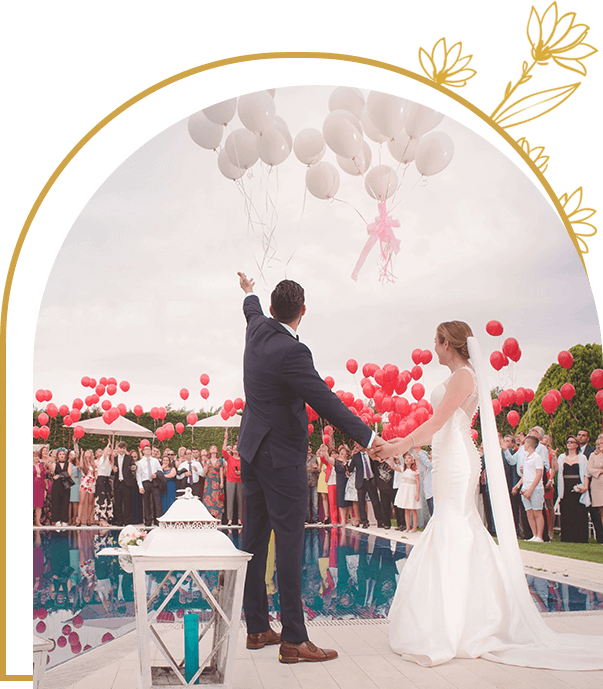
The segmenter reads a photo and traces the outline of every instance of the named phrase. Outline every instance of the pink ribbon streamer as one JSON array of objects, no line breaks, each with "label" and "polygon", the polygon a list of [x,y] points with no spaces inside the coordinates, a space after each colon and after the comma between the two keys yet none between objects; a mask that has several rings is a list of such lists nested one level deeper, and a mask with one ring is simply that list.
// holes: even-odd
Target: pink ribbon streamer
[{"label": "pink ribbon streamer", "polygon": [[400,242],[394,234],[393,228],[400,226],[400,222],[391,218],[387,213],[385,201],[380,201],[378,204],[379,215],[375,218],[375,222],[367,225],[367,231],[369,237],[362,251],[352,274],[352,279],[357,281],[358,275],[365,262],[368,255],[378,239],[380,243],[381,260],[383,264],[380,268],[380,279],[387,278],[390,273],[390,269],[392,261],[392,253],[398,254],[400,247]]}]

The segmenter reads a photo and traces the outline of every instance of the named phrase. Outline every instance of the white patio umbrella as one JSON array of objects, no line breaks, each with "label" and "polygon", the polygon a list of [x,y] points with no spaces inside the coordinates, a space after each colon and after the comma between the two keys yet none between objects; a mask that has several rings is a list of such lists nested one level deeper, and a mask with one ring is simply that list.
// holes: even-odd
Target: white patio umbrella
[{"label": "white patio umbrella", "polygon": [[154,438],[153,432],[142,426],[122,416],[118,417],[114,422],[109,425],[105,423],[102,416],[93,418],[78,422],[70,426],[64,426],[64,428],[70,428],[72,431],[76,425],[82,426],[87,434],[93,434],[144,438]]},{"label": "white patio umbrella", "polygon": [[207,427],[218,427],[225,428],[240,427],[242,416],[237,414],[224,420],[219,413],[212,416],[199,420],[193,425],[188,424],[188,426],[192,428]]}]

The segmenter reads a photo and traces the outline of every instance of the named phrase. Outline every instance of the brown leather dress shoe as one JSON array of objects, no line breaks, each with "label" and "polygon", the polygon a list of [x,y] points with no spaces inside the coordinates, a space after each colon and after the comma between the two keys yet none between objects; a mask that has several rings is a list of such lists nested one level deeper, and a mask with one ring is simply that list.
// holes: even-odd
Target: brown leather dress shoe
[{"label": "brown leather dress shoe", "polygon": [[295,644],[285,641],[281,643],[279,654],[279,661],[283,663],[295,663],[303,661],[314,662],[322,662],[337,658],[338,654],[336,650],[319,648],[309,640],[299,644]]},{"label": "brown leather dress shoe", "polygon": [[247,635],[246,646],[247,649],[260,649],[267,645],[273,645],[281,643],[280,634],[270,628],[268,631],[262,633],[250,634]]}]

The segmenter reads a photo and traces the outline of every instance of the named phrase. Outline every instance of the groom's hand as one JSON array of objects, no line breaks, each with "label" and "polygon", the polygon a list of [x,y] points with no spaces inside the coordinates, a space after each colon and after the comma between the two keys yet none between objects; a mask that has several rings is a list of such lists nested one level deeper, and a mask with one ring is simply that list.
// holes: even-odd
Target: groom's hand
[{"label": "groom's hand", "polygon": [[240,285],[243,290],[246,294],[252,293],[255,282],[252,277],[250,280],[244,273],[238,271],[238,275],[240,279]]},{"label": "groom's hand", "polygon": [[396,450],[393,444],[385,441],[380,437],[378,435],[373,442],[369,453],[374,459],[383,460],[396,456]]}]

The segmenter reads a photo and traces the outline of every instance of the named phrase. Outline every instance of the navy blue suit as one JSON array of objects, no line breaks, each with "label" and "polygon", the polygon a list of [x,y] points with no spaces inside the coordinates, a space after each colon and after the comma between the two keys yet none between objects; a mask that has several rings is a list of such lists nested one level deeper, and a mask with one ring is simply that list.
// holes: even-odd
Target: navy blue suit
[{"label": "navy blue suit", "polygon": [[238,441],[245,498],[245,516],[242,537],[242,549],[255,555],[248,565],[244,597],[244,607],[248,634],[259,633],[269,630],[268,604],[265,581],[266,561],[270,532],[274,529],[283,640],[298,644],[308,639],[301,601],[301,576],[305,521],[308,499],[306,464],[308,445],[308,420],[305,406],[306,402],[322,416],[364,446],[370,442],[371,430],[345,406],[324,382],[314,368],[311,352],[275,320],[264,316],[257,295],[245,297],[243,308],[247,322],[246,343],[244,359],[244,382],[246,401]]}]

